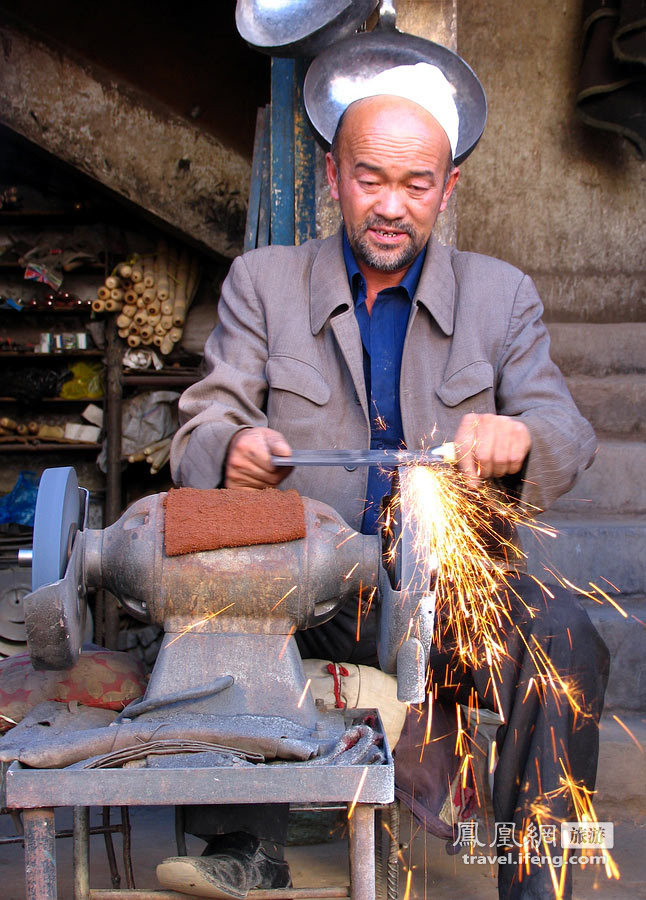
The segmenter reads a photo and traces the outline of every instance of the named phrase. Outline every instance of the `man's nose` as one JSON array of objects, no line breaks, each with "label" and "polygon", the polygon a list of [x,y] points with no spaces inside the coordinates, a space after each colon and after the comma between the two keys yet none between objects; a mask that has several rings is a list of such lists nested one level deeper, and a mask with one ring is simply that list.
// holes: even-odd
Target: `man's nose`
[{"label": "man's nose", "polygon": [[380,192],[377,202],[374,207],[374,212],[386,219],[392,220],[400,218],[404,215],[406,210],[404,197],[401,191],[396,188],[391,188],[384,186]]}]

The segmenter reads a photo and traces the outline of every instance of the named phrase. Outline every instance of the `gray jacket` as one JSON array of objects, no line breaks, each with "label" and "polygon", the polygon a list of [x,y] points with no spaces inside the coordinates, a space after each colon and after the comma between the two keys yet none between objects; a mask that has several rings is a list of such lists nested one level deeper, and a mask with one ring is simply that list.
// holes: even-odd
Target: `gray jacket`
[{"label": "gray jacket", "polygon": [[[186,390],[180,399],[180,428],[172,444],[171,467],[176,483],[208,489],[221,484],[228,443],[237,431],[247,426],[268,426],[282,433],[294,449],[370,447],[369,407],[364,381],[361,340],[343,258],[340,230],[335,236],[294,247],[269,246],[236,258],[224,283],[219,308],[220,323],[205,343],[206,377]],[[462,417],[469,412],[519,416],[531,431],[532,445],[525,471],[521,500],[542,509],[572,487],[580,472],[590,464],[596,445],[593,430],[577,410],[561,374],[549,357],[549,336],[541,320],[542,305],[532,280],[514,267],[493,258],[448,248],[431,239],[410,315],[403,352],[400,386],[401,411],[406,447],[414,449],[452,439]],[[361,526],[368,470],[308,468],[297,469],[280,485],[331,504],[354,529]]]}]

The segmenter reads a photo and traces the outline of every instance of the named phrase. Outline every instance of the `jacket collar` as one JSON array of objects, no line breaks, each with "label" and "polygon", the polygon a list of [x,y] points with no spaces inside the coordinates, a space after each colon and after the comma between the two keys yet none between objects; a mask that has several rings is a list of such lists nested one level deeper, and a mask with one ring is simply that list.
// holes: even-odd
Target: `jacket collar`
[{"label": "jacket collar", "polygon": [[[350,309],[353,305],[343,253],[343,224],[335,235],[323,240],[313,262],[310,279],[310,312],[312,333],[317,334],[334,311],[340,308]],[[445,334],[453,334],[455,295],[455,280],[449,250],[431,237],[415,295],[414,301],[425,306]]]}]

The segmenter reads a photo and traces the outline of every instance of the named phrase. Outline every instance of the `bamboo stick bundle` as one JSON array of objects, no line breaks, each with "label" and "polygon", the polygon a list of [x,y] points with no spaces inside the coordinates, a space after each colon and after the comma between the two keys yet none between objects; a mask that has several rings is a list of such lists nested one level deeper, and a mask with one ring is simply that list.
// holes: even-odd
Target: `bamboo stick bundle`
[{"label": "bamboo stick bundle", "polygon": [[161,319],[161,308],[158,300],[155,300],[146,307],[148,314],[149,318],[159,316]]},{"label": "bamboo stick bundle", "polygon": [[164,335],[161,335],[157,333],[156,332],[153,336],[153,345],[161,349],[162,344],[164,340]]},{"label": "bamboo stick bundle", "polygon": [[181,339],[182,333],[182,328],[175,326],[169,331],[168,335],[173,343],[177,343]]},{"label": "bamboo stick bundle", "polygon": [[151,288],[155,285],[154,256],[150,255],[144,256],[143,265],[143,281],[146,288]]},{"label": "bamboo stick bundle", "polygon": [[158,337],[163,338],[166,334],[168,329],[163,326],[162,321],[163,317],[160,317],[160,321],[154,325],[154,329],[155,333]]},{"label": "bamboo stick bundle", "polygon": [[145,325],[148,319],[148,315],[145,309],[138,309],[137,313],[135,314],[134,319],[137,325],[141,326]]},{"label": "bamboo stick bundle", "polygon": [[133,284],[133,289],[135,293],[139,296],[143,295],[146,288],[142,281],[137,282]]},{"label": "bamboo stick bundle", "polygon": [[140,327],[140,333],[142,340],[152,338],[154,331],[153,327],[147,323]]},{"label": "bamboo stick bundle", "polygon": [[143,282],[143,268],[140,259],[137,259],[133,264],[131,273],[130,278],[134,285]]},{"label": "bamboo stick bundle", "polygon": [[120,280],[116,275],[111,275],[105,278],[105,287],[111,290],[118,288],[121,286]]},{"label": "bamboo stick bundle", "polygon": [[173,327],[172,316],[163,314],[163,307],[162,310],[162,314],[160,322],[161,327],[167,332]]},{"label": "bamboo stick bundle", "polygon": [[142,451],[138,451],[128,456],[128,463],[134,463],[140,461],[145,461],[145,453]]},{"label": "bamboo stick bundle", "polygon": [[130,347],[134,348],[138,347],[141,343],[141,337],[137,334],[130,333],[127,337],[127,342]]},{"label": "bamboo stick bundle", "polygon": [[122,308],[122,314],[132,319],[137,311],[137,306],[135,305],[124,304]]},{"label": "bamboo stick bundle", "polygon": [[118,275],[123,279],[130,279],[132,272],[132,265],[125,262],[118,265],[117,270]]},{"label": "bamboo stick bundle", "polygon": [[110,291],[110,298],[113,300],[122,302],[124,299],[124,291],[119,288],[115,288]]},{"label": "bamboo stick bundle", "polygon": [[178,260],[177,257],[177,252],[175,247],[171,247],[169,251],[167,266],[168,284],[168,298],[162,300],[162,315],[168,316],[172,316],[173,310],[176,287],[177,267]]},{"label": "bamboo stick bundle", "polygon": [[121,339],[126,339],[128,336],[130,332],[129,327],[119,327],[117,331],[118,335]]},{"label": "bamboo stick bundle", "polygon": [[160,351],[162,355],[168,355],[173,348],[173,342],[171,339],[169,334],[166,334],[163,339],[160,345]]},{"label": "bamboo stick bundle", "polygon": [[155,474],[168,462],[170,455],[170,439],[165,448],[159,450],[153,457],[151,461],[151,474]]},{"label": "bamboo stick bundle", "polygon": [[135,305],[137,298],[137,294],[132,287],[129,290],[125,292],[124,299],[126,304]]},{"label": "bamboo stick bundle", "polygon": [[[132,321],[130,317],[126,315],[124,315],[122,311],[116,320],[116,326],[120,331],[125,329],[127,334],[129,330]],[[119,337],[124,337],[125,335],[120,334]]]},{"label": "bamboo stick bundle", "polygon": [[93,311],[98,313],[105,311],[105,301],[97,298],[97,299],[93,300],[91,306]]},{"label": "bamboo stick bundle", "polygon": [[143,298],[143,296],[139,296],[137,299],[136,304],[136,309],[141,310],[145,309],[145,304]]},{"label": "bamboo stick bundle", "polygon": [[144,346],[151,346],[153,342],[152,337],[152,336],[148,337],[141,337],[141,344]]},{"label": "bamboo stick bundle", "polygon": [[97,291],[97,298],[104,301],[110,298],[110,289],[104,285],[99,287]]},{"label": "bamboo stick bundle", "polygon": [[187,305],[187,285],[189,273],[189,261],[187,252],[183,251],[179,259],[177,269],[175,292],[175,297],[172,314],[173,318],[173,324],[178,327],[184,324]]},{"label": "bamboo stick bundle", "polygon": [[147,306],[156,301],[156,294],[153,288],[146,288],[142,296],[145,305]]},{"label": "bamboo stick bundle", "polygon": [[105,312],[113,312],[120,311],[123,304],[119,301],[111,299],[105,300]]},{"label": "bamboo stick bundle", "polygon": [[158,325],[161,319],[161,315],[151,315],[149,310],[148,320],[148,324],[154,328]]}]

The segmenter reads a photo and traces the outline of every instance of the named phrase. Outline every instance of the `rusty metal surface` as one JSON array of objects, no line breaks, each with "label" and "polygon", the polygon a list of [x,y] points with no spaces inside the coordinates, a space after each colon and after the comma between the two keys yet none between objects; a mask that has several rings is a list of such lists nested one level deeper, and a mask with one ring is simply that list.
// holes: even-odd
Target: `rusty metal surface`
[{"label": "rusty metal surface", "polygon": [[370,805],[357,805],[354,809],[350,808],[348,814],[350,875],[352,890],[351,895],[353,900],[374,900],[376,891],[375,878],[375,861],[374,844],[375,840],[374,821],[374,807]]},{"label": "rusty metal surface", "polygon": [[[346,886],[336,886],[332,887],[290,888],[267,890],[254,890],[249,893],[250,900],[303,900],[336,900],[336,898],[349,898],[350,894]],[[173,891],[161,890],[100,890],[92,889],[89,894],[90,900],[187,900],[187,894]]]},{"label": "rusty metal surface", "polygon": [[115,769],[111,770],[27,769],[14,762],[6,773],[7,807],[27,809],[49,806],[157,805],[219,803],[264,803],[307,802],[315,798],[321,801],[353,801],[361,785],[358,799],[362,803],[390,803],[394,797],[394,765],[390,762],[384,765],[311,767],[296,764],[258,765],[251,769],[239,769],[228,767],[213,767],[205,769]]},{"label": "rusty metal surface", "polygon": [[[164,493],[137,500],[116,523],[104,530],[84,532],[85,579],[88,587],[106,588],[120,598],[128,610],[138,607],[150,620],[174,632],[200,621],[199,631],[246,631],[288,633],[291,627],[309,627],[325,622],[340,606],[358,593],[360,584],[375,583],[381,555],[377,536],[356,534],[328,505],[303,497],[307,538],[291,542],[222,549],[170,557],[164,554]],[[228,606],[226,618],[213,615]]]},{"label": "rusty metal surface", "polygon": [[57,900],[54,811],[51,807],[38,809],[25,809],[23,815],[24,826],[25,868],[25,877],[26,897],[35,900]]}]

